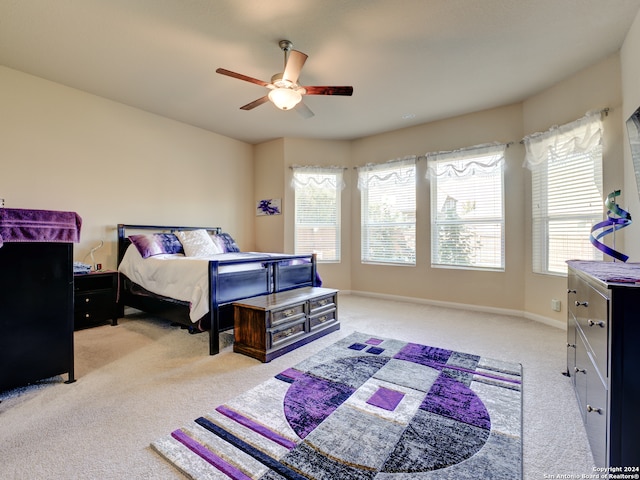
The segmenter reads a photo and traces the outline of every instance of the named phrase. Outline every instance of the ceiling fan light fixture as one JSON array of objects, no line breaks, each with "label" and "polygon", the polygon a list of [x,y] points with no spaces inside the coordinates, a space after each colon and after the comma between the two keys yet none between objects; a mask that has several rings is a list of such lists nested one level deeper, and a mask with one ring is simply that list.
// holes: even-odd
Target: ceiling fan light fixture
[{"label": "ceiling fan light fixture", "polygon": [[289,40],[282,40],[278,43],[284,54],[284,70],[272,76],[270,83],[222,68],[215,69],[217,73],[265,87],[269,89],[269,93],[239,108],[243,110],[250,110],[270,101],[280,110],[290,110],[299,105],[301,106],[295,110],[305,118],[313,117],[313,112],[302,102],[302,97],[306,95],[334,95],[351,96],[353,92],[353,86],[301,86],[298,82],[300,72],[307,58],[306,54],[292,49],[293,45]]},{"label": "ceiling fan light fixture", "polygon": [[289,88],[276,88],[271,90],[268,94],[269,98],[276,107],[282,110],[289,110],[295,107],[302,99],[301,93],[296,90]]}]

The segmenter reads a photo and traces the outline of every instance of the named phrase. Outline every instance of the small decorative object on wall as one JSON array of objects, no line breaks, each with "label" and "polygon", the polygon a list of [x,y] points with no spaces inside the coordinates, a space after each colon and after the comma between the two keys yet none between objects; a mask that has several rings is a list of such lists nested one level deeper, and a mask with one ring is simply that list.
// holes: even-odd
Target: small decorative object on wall
[{"label": "small decorative object on wall", "polygon": [[[612,233],[629,225],[632,223],[631,215],[626,211],[621,208],[615,202],[615,197],[619,196],[621,192],[620,189],[610,193],[605,201],[605,205],[608,210],[607,215],[607,219],[594,225],[591,230],[590,240],[593,246],[607,255],[623,262],[627,261],[629,257],[622,253],[615,250],[615,236],[614,239],[614,244],[613,248],[609,247],[598,240],[606,235]],[[594,232],[600,229],[604,230],[594,237]],[[615,214],[618,218],[613,217]]]},{"label": "small decorative object on wall", "polygon": [[256,212],[258,216],[267,215],[277,215],[281,214],[281,199],[266,199],[258,201],[257,206],[257,210]]}]

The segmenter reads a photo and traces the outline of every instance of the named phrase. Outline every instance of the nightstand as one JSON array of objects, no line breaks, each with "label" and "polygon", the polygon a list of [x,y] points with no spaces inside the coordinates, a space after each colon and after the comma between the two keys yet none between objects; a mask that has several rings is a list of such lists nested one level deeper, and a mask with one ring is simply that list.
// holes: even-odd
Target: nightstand
[{"label": "nightstand", "polygon": [[75,330],[96,326],[104,323],[110,320],[112,325],[117,325],[118,313],[116,300],[118,277],[117,271],[100,271],[86,274],[78,274],[74,275],[74,326]]}]

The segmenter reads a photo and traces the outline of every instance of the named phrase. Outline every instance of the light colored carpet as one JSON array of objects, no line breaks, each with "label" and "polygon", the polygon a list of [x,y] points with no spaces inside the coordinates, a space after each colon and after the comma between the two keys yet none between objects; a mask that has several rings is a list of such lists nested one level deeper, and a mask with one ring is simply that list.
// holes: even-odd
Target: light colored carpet
[{"label": "light colored carpet", "polygon": [[374,332],[379,335],[461,351],[522,364],[524,389],[524,479],[531,480],[560,475],[592,474],[593,462],[569,379],[560,374],[566,365],[565,356],[566,333],[559,329],[519,318],[341,294],[339,304],[340,330],[265,364],[235,353],[229,345],[218,356],[208,356],[208,335],[191,335],[160,320],[140,314],[121,319],[118,327],[104,326],[75,332],[77,383],[67,385],[62,383],[66,376],[33,387],[0,393],[0,479],[181,479],[185,478],[149,447],[149,443],[180,425],[188,422],[355,331]]}]

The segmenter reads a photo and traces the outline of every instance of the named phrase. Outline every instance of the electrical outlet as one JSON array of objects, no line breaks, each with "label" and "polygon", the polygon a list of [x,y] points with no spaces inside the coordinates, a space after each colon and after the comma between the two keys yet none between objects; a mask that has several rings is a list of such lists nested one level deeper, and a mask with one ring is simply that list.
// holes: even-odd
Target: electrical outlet
[{"label": "electrical outlet", "polygon": [[551,302],[551,306],[552,310],[557,312],[561,311],[561,301],[557,299],[552,299]]}]

